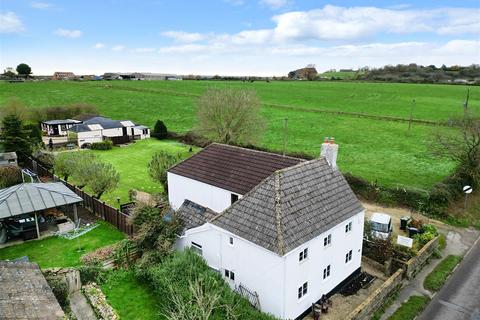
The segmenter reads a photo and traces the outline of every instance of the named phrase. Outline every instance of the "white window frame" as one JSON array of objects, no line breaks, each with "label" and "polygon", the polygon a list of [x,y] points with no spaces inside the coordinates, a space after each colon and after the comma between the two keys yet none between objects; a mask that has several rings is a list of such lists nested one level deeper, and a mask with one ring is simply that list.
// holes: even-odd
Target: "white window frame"
[{"label": "white window frame", "polygon": [[324,268],[323,273],[323,280],[326,280],[330,278],[331,272],[331,265],[328,265]]},{"label": "white window frame", "polygon": [[352,223],[351,221],[349,222],[345,225],[345,233],[347,233],[351,232],[352,228]]},{"label": "white window frame", "polygon": [[299,253],[299,262],[302,262],[308,259],[308,248],[309,247],[305,248],[301,251]]},{"label": "white window frame", "polygon": [[324,247],[327,247],[331,245],[331,242],[332,236],[333,235],[329,234],[325,237],[324,238]]},{"label": "white window frame", "polygon": [[304,283],[299,287],[298,286],[297,293],[297,297],[299,300],[305,297],[308,293],[308,281]]},{"label": "white window frame", "polygon": [[224,276],[228,279],[234,281],[235,281],[235,272],[231,270],[225,269],[224,270]]},{"label": "white window frame", "polygon": [[345,262],[346,264],[350,262],[352,259],[353,254],[353,250],[350,250],[346,253],[345,258]]}]

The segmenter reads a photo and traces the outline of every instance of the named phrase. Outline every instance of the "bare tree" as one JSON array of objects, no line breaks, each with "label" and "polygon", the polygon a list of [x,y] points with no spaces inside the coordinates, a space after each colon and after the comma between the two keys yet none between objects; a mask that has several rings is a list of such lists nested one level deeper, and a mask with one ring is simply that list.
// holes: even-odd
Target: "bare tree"
[{"label": "bare tree", "polygon": [[197,116],[199,128],[204,135],[215,141],[228,144],[246,144],[256,142],[262,135],[264,128],[264,121],[260,114],[261,105],[255,91],[251,90],[224,88],[210,88],[197,100],[198,110]]},{"label": "bare tree", "polygon": [[437,133],[436,138],[435,153],[448,157],[457,163],[462,172],[468,176],[472,183],[478,183],[480,180],[480,118],[472,117],[467,111],[460,123],[461,127],[460,133],[454,134],[447,132]]}]

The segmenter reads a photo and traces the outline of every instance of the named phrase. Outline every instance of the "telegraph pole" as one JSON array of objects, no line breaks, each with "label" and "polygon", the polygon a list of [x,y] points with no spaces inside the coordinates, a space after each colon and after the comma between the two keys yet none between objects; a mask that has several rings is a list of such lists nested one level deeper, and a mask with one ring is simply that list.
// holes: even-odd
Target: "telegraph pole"
[{"label": "telegraph pole", "polygon": [[284,121],[284,135],[283,152],[283,156],[285,156],[288,142],[288,118],[285,118]]},{"label": "telegraph pole", "polygon": [[415,99],[413,99],[410,112],[409,124],[408,131],[409,135],[411,130],[413,119],[413,113],[415,105],[416,104]]}]

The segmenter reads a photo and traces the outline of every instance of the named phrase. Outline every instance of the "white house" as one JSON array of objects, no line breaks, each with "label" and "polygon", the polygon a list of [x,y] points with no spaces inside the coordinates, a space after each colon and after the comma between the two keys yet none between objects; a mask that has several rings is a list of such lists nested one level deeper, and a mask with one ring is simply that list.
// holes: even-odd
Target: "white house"
[{"label": "white house", "polygon": [[46,133],[49,136],[67,136],[68,134],[68,130],[77,124],[81,124],[83,122],[82,121],[70,119],[67,119],[63,120],[54,120],[44,121],[41,123],[41,127],[42,131]]},{"label": "white house", "polygon": [[[178,239],[177,245],[179,249],[190,247],[204,257],[209,266],[221,273],[232,288],[241,285],[258,294],[261,310],[272,314],[282,319],[295,319],[305,314],[324,294],[329,296],[360,272],[362,249],[364,210],[342,175],[336,168],[335,158],[338,146],[332,143],[323,143],[321,153],[329,156],[307,161],[234,147],[219,145],[210,146],[182,163],[170,169],[168,177],[169,199],[173,207],[182,202],[176,213],[183,222],[184,229]],[[246,190],[249,182],[259,179],[260,172],[266,173],[267,169],[273,172],[262,179],[250,190]],[[227,192],[241,195],[232,205],[228,204]],[[219,208],[226,206],[220,213],[198,202],[204,201]],[[231,180],[245,187],[232,193]],[[274,161],[278,156],[293,163],[289,166],[283,161]],[[212,162],[218,170],[208,173]],[[212,146],[217,152],[221,147],[226,155],[211,151]],[[268,165],[262,164],[264,158],[272,160]],[[182,191],[186,186],[190,186],[179,196],[173,193]],[[223,178],[224,187],[217,186]],[[257,157],[250,157],[252,151]],[[190,185],[191,180],[197,181]],[[213,180],[216,185],[210,185]]]},{"label": "white house", "polygon": [[292,166],[304,160],[255,150],[214,143],[206,147],[202,151],[171,168],[167,171],[169,201],[173,209],[178,210],[186,198],[187,199],[218,212],[223,211],[266,178],[277,170]]},{"label": "white house", "polygon": [[129,120],[114,120],[99,116],[93,116],[82,121],[69,119],[65,120],[53,120],[42,122],[42,130],[47,134],[46,141],[50,138],[61,136],[63,140],[56,139],[53,143],[65,143],[73,139],[75,139],[80,147],[84,145],[102,141],[106,138],[112,140],[114,144],[126,143],[132,140],[140,140],[150,137],[150,130],[147,126],[137,125]]}]

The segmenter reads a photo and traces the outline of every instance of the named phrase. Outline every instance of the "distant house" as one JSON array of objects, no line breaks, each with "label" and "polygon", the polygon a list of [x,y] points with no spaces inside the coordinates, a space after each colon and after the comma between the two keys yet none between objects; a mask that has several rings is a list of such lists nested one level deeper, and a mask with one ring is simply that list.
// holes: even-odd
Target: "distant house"
[{"label": "distant house", "polygon": [[0,167],[12,165],[17,165],[17,154],[14,152],[7,152],[5,153],[0,153]]},{"label": "distant house", "polygon": [[71,80],[75,79],[75,74],[74,76],[73,72],[55,72],[52,79],[55,80]]},{"label": "distant house", "polygon": [[150,129],[145,126],[137,125],[129,120],[114,120],[99,116],[82,117],[82,120],[53,120],[42,122],[42,130],[47,134],[47,138],[58,136],[66,137],[61,142],[66,143],[68,135],[69,141],[75,140],[79,147],[97,142],[101,142],[105,139],[110,139],[115,144],[127,143],[132,140],[140,140],[150,137]]},{"label": "distant house", "polygon": [[41,127],[42,131],[46,133],[49,136],[67,136],[68,134],[68,130],[72,127],[77,124],[82,123],[81,121],[70,119],[67,119],[63,120],[52,120],[44,121],[41,123]]},{"label": "distant house", "polygon": [[338,145],[328,141],[322,145],[322,156],[318,159],[308,161],[230,146],[213,144],[168,171],[169,200],[181,221],[183,227],[176,244],[178,250],[189,248],[204,258],[209,266],[220,273],[232,288],[242,287],[248,290],[257,301],[260,309],[282,319],[300,319],[324,295],[332,295],[357,275],[361,269],[364,217],[364,209],[336,166]]}]

